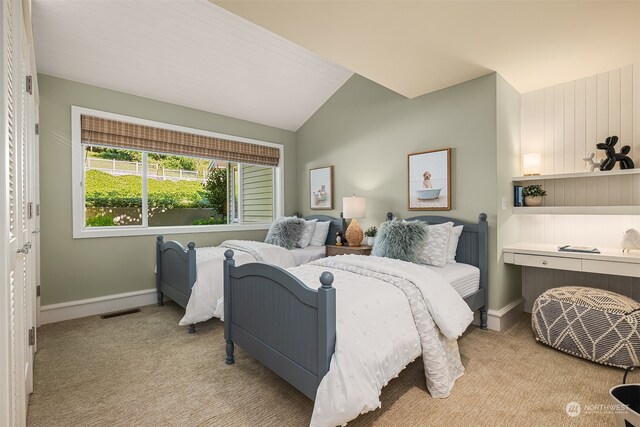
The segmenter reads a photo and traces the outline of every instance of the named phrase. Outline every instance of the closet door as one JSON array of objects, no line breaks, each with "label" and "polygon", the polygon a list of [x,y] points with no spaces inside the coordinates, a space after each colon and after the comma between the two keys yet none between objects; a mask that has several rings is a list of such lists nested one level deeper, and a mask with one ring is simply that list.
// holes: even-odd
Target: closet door
[{"label": "closet door", "polygon": [[0,102],[2,149],[0,153],[0,171],[2,186],[0,192],[2,211],[0,215],[0,263],[3,287],[0,291],[0,373],[3,379],[0,383],[0,425],[25,425],[28,399],[32,383],[33,355],[29,337],[33,315],[34,294],[29,287],[33,258],[30,254],[29,208],[30,136],[29,129],[31,116],[27,76],[29,72],[29,52],[26,46],[21,2],[14,0],[1,1],[2,37],[2,67],[0,71],[2,79],[2,98]]}]

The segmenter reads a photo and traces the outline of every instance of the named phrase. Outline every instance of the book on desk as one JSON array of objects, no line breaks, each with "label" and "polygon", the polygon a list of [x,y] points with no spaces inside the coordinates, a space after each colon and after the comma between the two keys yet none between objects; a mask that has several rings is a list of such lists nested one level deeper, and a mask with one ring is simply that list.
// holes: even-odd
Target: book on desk
[{"label": "book on desk", "polygon": [[587,253],[599,254],[600,252],[597,248],[593,247],[579,246],[569,245],[565,245],[563,246],[559,246],[557,251],[564,252]]}]

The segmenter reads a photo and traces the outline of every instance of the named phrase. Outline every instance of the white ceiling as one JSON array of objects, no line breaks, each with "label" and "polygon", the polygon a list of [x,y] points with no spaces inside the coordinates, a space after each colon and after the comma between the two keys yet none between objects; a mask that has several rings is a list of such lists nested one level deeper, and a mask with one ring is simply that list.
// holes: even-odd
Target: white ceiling
[{"label": "white ceiling", "polygon": [[584,0],[541,1],[514,0],[510,1],[388,0],[377,1],[329,0],[294,1],[258,0],[227,1],[212,0],[217,4],[388,88],[411,98],[496,71],[505,77],[521,93],[592,75],[640,61],[640,1],[588,1]]},{"label": "white ceiling", "polygon": [[122,1],[118,0],[33,0],[33,22],[37,65],[39,72],[67,79],[289,130],[296,130],[352,75],[350,71],[227,11],[205,0]]}]

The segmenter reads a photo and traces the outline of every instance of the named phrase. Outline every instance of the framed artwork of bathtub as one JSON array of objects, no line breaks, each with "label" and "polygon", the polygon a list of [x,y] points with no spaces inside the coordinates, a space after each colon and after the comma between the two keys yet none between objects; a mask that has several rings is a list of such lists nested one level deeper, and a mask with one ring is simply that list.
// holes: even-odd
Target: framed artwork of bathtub
[{"label": "framed artwork of bathtub", "polygon": [[333,187],[333,166],[327,166],[318,168],[310,169],[310,177],[309,181],[310,185],[309,191],[310,199],[310,208],[320,210],[324,209],[329,210],[333,209],[334,190]]},{"label": "framed artwork of bathtub", "polygon": [[442,149],[410,154],[408,156],[408,210],[451,210],[451,148]]}]

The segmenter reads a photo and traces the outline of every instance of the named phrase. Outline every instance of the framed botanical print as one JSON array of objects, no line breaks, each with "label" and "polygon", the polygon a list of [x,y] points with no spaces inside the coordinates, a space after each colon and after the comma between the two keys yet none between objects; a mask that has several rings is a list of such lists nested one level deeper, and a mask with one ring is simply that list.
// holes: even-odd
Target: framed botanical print
[{"label": "framed botanical print", "polygon": [[410,154],[408,156],[408,210],[451,210],[451,148],[442,149]]},{"label": "framed botanical print", "polygon": [[310,169],[310,177],[309,181],[310,185],[309,191],[310,197],[310,209],[324,209],[328,210],[333,209],[334,194],[333,183],[333,166],[327,166],[318,168]]}]

